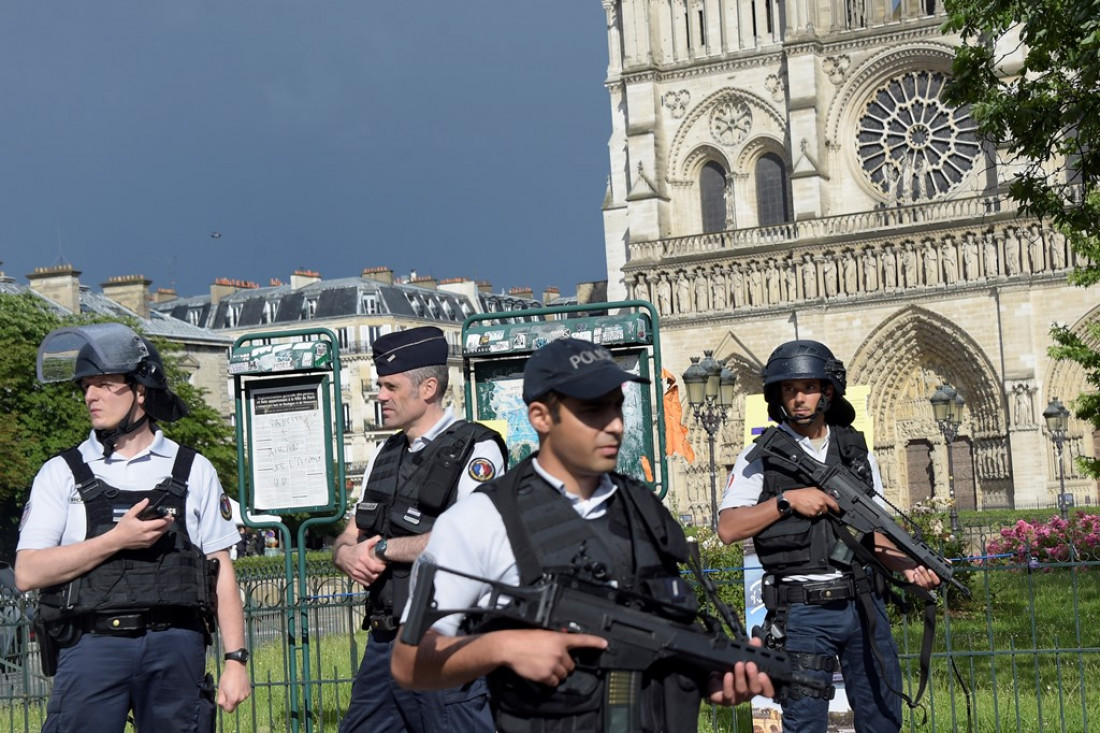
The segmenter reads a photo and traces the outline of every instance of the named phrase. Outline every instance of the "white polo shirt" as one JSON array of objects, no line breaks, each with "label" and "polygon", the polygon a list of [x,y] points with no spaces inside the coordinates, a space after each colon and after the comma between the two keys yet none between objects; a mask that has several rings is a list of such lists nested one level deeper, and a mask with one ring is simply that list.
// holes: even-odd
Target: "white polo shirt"
[{"label": "white polo shirt", "polygon": [[[62,456],[56,456],[45,463],[35,477],[21,523],[18,550],[47,548],[73,544],[86,540],[87,514],[70,468]],[[116,453],[104,458],[103,448],[93,432],[77,449],[96,477],[112,487],[125,491],[150,491],[171,475],[179,445],[157,430],[150,445],[133,457],[127,458]],[[185,509],[186,527],[191,540],[206,555],[229,548],[241,539],[231,518],[223,515],[229,506],[216,472],[209,460],[200,454],[195,456],[189,477]]]},{"label": "white polo shirt", "polygon": [[[426,559],[442,567],[510,585],[519,584],[519,571],[503,520],[489,497],[482,493],[475,493],[445,511],[436,521],[426,549],[417,560],[417,564]],[[488,607],[490,588],[489,584],[440,571],[435,578],[435,602],[439,609],[457,608]],[[608,474],[604,474],[592,497],[585,499],[566,491],[564,483],[544,471],[535,458],[533,464],[538,474],[567,499],[580,517],[587,520],[600,518],[607,512],[607,500],[618,490]],[[463,616],[451,615],[436,622],[432,628],[440,634],[452,636],[457,634]],[[416,565],[412,575],[414,583],[410,597],[415,593]],[[408,614],[407,604],[402,617],[403,622]]]}]

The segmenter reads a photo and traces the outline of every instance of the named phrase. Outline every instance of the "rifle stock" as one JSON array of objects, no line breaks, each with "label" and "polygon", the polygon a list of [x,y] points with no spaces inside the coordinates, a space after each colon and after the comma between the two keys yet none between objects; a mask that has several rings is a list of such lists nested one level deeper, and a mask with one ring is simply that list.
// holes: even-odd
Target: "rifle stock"
[{"label": "rifle stock", "polygon": [[[488,616],[513,620],[532,627],[564,632],[595,634],[608,640],[608,647],[600,653],[597,664],[602,669],[644,671],[660,661],[676,661],[701,670],[720,673],[732,670],[737,661],[755,662],[761,672],[768,674],[779,697],[792,683],[825,693],[831,688],[802,671],[792,669],[789,658],[783,652],[751,645],[747,639],[735,640],[718,631],[708,632],[697,626],[676,622],[650,612],[623,605],[619,602],[627,597],[641,599],[608,586],[595,585],[571,578],[547,578],[529,586],[510,586],[441,567],[422,560],[417,567],[415,590],[401,634],[402,642],[415,646],[435,621],[452,614]],[[440,571],[486,583],[491,588],[487,607],[456,609],[439,609],[434,600],[435,575]]]},{"label": "rifle stock", "polygon": [[949,583],[969,597],[971,591],[954,577],[954,568],[947,560],[924,542],[914,537],[899,525],[866,491],[864,483],[845,466],[825,464],[808,455],[790,436],[777,428],[765,432],[756,442],[761,451],[798,473],[810,485],[816,486],[833,498],[840,507],[840,513],[831,516],[863,534],[877,532],[887,537],[906,556],[936,573],[942,581]]}]

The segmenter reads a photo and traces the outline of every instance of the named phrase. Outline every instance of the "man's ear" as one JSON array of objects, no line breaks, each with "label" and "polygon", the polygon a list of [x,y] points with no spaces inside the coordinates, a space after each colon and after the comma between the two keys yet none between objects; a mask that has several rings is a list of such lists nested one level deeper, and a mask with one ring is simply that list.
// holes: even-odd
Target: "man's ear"
[{"label": "man's ear", "polygon": [[528,418],[530,423],[537,433],[543,434],[548,433],[553,422],[549,407],[545,403],[534,401],[528,407]]},{"label": "man's ear", "polygon": [[145,385],[140,384],[136,384],[135,394],[137,403],[139,405],[144,405],[146,397],[146,389]]},{"label": "man's ear", "polygon": [[430,402],[438,396],[439,381],[434,377],[428,377],[421,382],[419,386],[420,397],[426,402]]}]

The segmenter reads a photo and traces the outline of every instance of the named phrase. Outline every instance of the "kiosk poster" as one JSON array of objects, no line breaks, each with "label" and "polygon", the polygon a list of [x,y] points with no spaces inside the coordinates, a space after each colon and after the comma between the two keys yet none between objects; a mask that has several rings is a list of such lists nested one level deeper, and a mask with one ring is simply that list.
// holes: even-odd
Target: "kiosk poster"
[{"label": "kiosk poster", "polygon": [[[538,436],[527,420],[527,407],[522,398],[523,370],[526,359],[506,359],[498,362],[486,361],[475,366],[475,418],[480,421],[502,420],[507,426],[506,442],[508,449],[508,462],[511,467],[538,449]],[[649,398],[648,386],[629,382],[623,385],[624,399],[624,434],[618,461],[618,470],[648,483],[655,481],[653,460],[653,418]],[[620,354],[615,357],[622,369],[649,377],[643,372],[644,363],[637,354]]]},{"label": "kiosk poster", "polygon": [[251,390],[250,411],[251,450],[254,509],[279,510],[321,506],[329,503],[326,461],[325,426],[322,405],[321,383],[314,384],[272,387],[258,387]]}]

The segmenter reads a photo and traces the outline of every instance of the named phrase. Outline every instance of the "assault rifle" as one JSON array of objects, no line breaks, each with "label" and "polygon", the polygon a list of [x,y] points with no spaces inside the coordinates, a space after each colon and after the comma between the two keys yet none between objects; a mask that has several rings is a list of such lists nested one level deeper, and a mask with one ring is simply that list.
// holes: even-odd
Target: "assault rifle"
[{"label": "assault rifle", "polygon": [[903,553],[915,562],[928,568],[937,574],[942,581],[950,583],[966,596],[970,596],[969,589],[953,577],[954,569],[946,559],[921,540],[914,537],[896,523],[892,517],[867,493],[866,483],[850,469],[842,465],[827,465],[807,454],[788,433],[778,429],[769,429],[756,441],[757,455],[761,452],[799,474],[810,485],[816,486],[834,499],[840,507],[840,514],[831,514],[834,518],[862,534],[877,532],[887,537]]},{"label": "assault rifle", "polygon": [[[779,696],[793,683],[825,694],[832,688],[801,671],[793,670],[788,656],[784,652],[751,645],[747,639],[737,640],[729,637],[712,622],[708,631],[697,624],[674,621],[651,612],[654,607],[664,607],[693,620],[696,614],[676,606],[604,585],[599,585],[571,577],[546,577],[529,586],[513,586],[441,567],[421,559],[416,572],[415,590],[401,635],[402,642],[415,646],[435,621],[453,614],[488,616],[516,621],[531,627],[574,633],[588,633],[603,637],[609,641],[607,649],[599,650],[594,666],[608,670],[644,671],[660,661],[676,661],[693,668],[721,673],[732,670],[737,661],[755,662],[759,670],[768,674]],[[490,589],[487,607],[440,609],[434,599],[434,583],[438,571],[486,583]],[[624,603],[645,604],[646,611]]]}]

